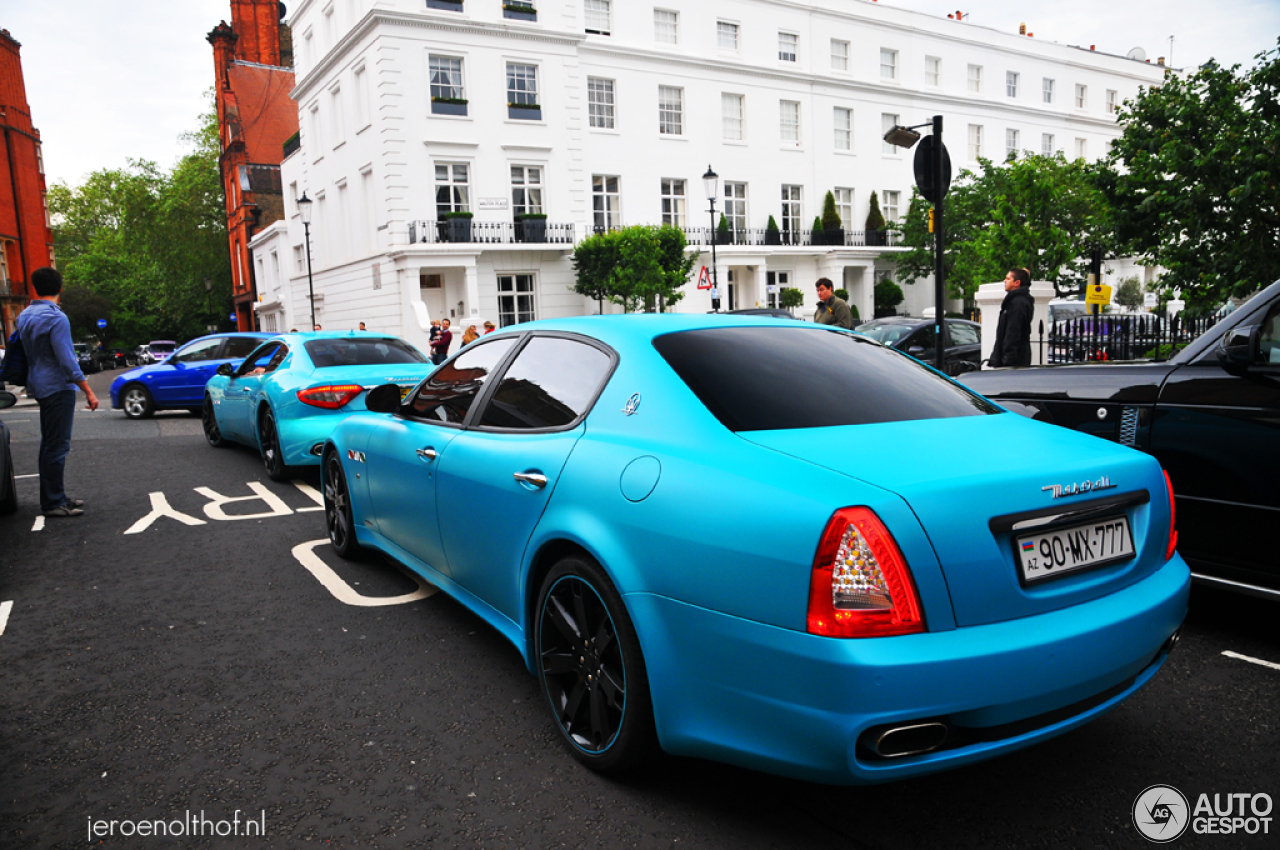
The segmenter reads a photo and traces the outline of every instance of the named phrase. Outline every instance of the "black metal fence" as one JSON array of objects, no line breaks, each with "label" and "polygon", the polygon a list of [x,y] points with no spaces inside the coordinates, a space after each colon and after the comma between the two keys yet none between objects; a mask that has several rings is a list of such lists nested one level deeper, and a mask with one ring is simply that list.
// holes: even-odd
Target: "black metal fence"
[{"label": "black metal fence", "polygon": [[574,241],[574,224],[549,223],[544,220],[505,222],[480,222],[464,218],[456,218],[436,221],[417,220],[408,222],[409,243],[476,243],[487,244],[542,243],[558,245],[572,245]]},{"label": "black metal fence", "polygon": [[893,246],[897,244],[897,234],[892,232],[841,230],[832,231],[794,230],[771,230],[764,228],[749,228],[731,229],[723,231],[709,227],[683,227],[689,245],[710,245],[714,239],[715,245],[763,246],[872,247]]},{"label": "black metal fence", "polygon": [[1042,363],[1051,364],[1102,362],[1125,360],[1167,360],[1211,327],[1217,319],[1213,317],[1185,317],[1179,314],[1170,319],[1154,314],[1123,315],[1103,314],[1098,316],[1086,315],[1059,321],[1050,327],[1047,335],[1042,321],[1038,330],[1038,341]]}]

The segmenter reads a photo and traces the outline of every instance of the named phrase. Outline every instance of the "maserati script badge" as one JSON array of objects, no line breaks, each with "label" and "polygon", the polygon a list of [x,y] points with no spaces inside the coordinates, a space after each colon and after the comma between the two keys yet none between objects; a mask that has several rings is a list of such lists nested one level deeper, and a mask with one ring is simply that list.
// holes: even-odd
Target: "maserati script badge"
[{"label": "maserati script badge", "polygon": [[636,412],[640,404],[641,398],[640,393],[635,393],[630,396],[622,410],[625,415],[630,416]]},{"label": "maserati script badge", "polygon": [[1092,492],[1111,489],[1115,489],[1117,485],[1111,483],[1107,476],[1103,476],[1094,481],[1086,480],[1081,482],[1068,484],[1057,484],[1042,486],[1042,491],[1050,491],[1054,499],[1086,494]]}]

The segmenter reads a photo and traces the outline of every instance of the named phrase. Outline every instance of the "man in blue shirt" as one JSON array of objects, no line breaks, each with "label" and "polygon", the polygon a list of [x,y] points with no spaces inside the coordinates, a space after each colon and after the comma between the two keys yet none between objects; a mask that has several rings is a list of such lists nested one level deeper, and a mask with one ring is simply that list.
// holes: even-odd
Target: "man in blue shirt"
[{"label": "man in blue shirt", "polygon": [[70,448],[75,406],[75,390],[78,386],[85,394],[89,410],[97,410],[98,400],[79,367],[72,342],[69,320],[58,305],[63,282],[60,273],[53,268],[45,267],[32,272],[31,282],[37,296],[18,317],[17,325],[28,365],[27,394],[37,400],[40,409],[41,441],[38,463],[42,514],[49,517],[82,516],[83,500],[68,498],[64,488],[65,461]]}]

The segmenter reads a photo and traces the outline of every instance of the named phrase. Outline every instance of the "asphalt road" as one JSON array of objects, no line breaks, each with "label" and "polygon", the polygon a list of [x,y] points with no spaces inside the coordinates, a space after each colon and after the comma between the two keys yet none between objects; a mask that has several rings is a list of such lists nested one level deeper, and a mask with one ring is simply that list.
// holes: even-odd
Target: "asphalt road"
[{"label": "asphalt road", "polygon": [[[385,605],[349,604],[423,595],[416,581],[383,560],[348,565],[329,553],[311,477],[289,485],[269,482],[252,451],[208,448],[196,417],[173,412],[135,423],[107,410],[77,413],[68,491],[88,501],[84,518],[38,521],[35,477],[19,478],[20,512],[0,520],[0,603],[10,602],[0,638],[0,848],[118,847],[755,848],[1134,848],[1148,846],[1132,824],[1133,801],[1150,785],[1174,785],[1194,804],[1200,794],[1265,793],[1280,799],[1280,636],[1277,605],[1197,588],[1182,643],[1147,689],[1096,722],[1043,745],[977,766],[891,785],[855,789],[818,786],[689,759],[670,759],[626,779],[604,778],[579,767],[562,746],[516,651],[479,620],[442,594]],[[181,838],[91,836],[95,822],[180,821],[190,812],[206,835]],[[38,437],[34,408],[0,412],[12,429],[17,473],[34,475]],[[1279,813],[1272,812],[1267,836],[1185,834],[1170,846],[1214,848],[1275,847]],[[210,837],[238,815],[241,838]],[[263,836],[244,837],[247,819],[266,824]],[[105,389],[110,372],[90,379]]]}]

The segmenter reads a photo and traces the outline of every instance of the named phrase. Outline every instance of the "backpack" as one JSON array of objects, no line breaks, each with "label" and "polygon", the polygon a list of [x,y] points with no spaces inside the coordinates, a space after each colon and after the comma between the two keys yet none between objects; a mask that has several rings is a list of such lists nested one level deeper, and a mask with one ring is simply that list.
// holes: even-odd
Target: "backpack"
[{"label": "backpack", "polygon": [[6,342],[6,352],[0,377],[0,384],[6,383],[21,386],[27,385],[28,371],[27,359],[19,333],[16,329]]}]

